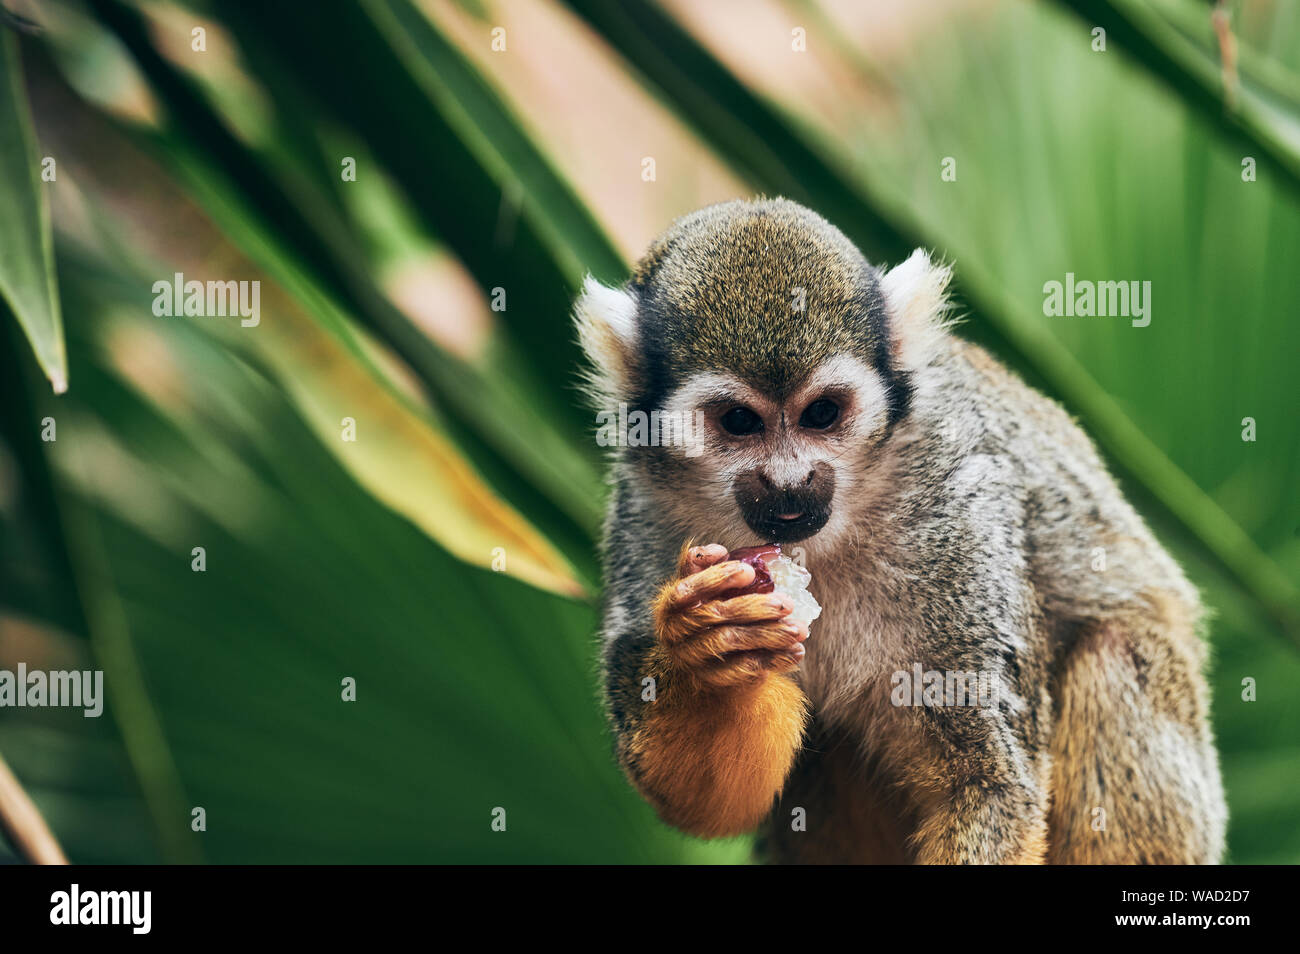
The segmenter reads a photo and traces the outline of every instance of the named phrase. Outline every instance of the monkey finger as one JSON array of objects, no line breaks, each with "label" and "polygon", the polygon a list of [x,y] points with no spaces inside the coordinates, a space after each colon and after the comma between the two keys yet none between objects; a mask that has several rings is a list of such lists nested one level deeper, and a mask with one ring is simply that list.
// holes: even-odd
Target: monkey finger
[{"label": "monkey finger", "polygon": [[718,544],[708,544],[700,546],[687,545],[683,550],[678,565],[678,575],[682,577],[690,576],[723,560],[729,551],[724,547]]},{"label": "monkey finger", "polygon": [[748,594],[724,600],[715,600],[682,609],[680,614],[692,625],[702,627],[726,624],[743,624],[780,620],[793,611],[793,602],[786,595],[775,593],[761,594]]},{"label": "monkey finger", "polygon": [[705,601],[726,590],[746,586],[753,582],[755,573],[753,566],[737,561],[728,561],[714,565],[682,579],[668,588],[668,608],[677,609]]},{"label": "monkey finger", "polygon": [[765,625],[720,626],[707,630],[696,638],[684,640],[672,647],[672,656],[677,663],[685,667],[707,666],[732,654],[758,650],[777,652],[793,652],[801,640],[799,627],[792,624],[778,623],[769,623]]},{"label": "monkey finger", "polygon": [[702,682],[715,688],[733,688],[755,683],[766,675],[787,673],[797,668],[804,656],[804,649],[800,643],[794,650],[777,652],[761,650],[754,650],[730,654],[722,659],[697,670],[696,675]]}]

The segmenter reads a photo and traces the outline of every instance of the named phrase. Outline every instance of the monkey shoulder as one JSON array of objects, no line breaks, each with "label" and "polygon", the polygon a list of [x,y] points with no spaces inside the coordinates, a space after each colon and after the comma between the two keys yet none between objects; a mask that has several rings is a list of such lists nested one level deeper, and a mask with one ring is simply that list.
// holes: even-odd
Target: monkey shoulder
[{"label": "monkey shoulder", "polygon": [[951,352],[938,407],[966,407],[955,426],[950,412],[939,426],[962,431],[948,482],[949,499],[967,509],[966,526],[986,538],[997,539],[1023,558],[1023,569],[1047,611],[1071,618],[1094,617],[1158,600],[1171,600],[1192,616],[1199,615],[1199,599],[1174,560],[1170,557],[1123,494],[1085,430],[1060,405],[1033,389],[979,347],[962,341]]}]

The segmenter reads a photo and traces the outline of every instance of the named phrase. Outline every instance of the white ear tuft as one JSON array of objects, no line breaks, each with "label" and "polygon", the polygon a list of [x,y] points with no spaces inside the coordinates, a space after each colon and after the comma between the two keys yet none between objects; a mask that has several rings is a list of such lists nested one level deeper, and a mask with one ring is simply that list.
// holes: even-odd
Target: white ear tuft
[{"label": "white ear tuft", "polygon": [[951,276],[951,268],[933,264],[925,250],[916,249],[909,258],[886,273],[881,280],[882,290],[890,313],[895,355],[901,370],[915,370],[925,365],[943,342],[951,325],[946,289]]},{"label": "white ear tuft", "polygon": [[588,274],[575,305],[574,316],[580,343],[591,365],[584,375],[586,388],[592,400],[604,407],[627,398],[633,384],[636,366],[634,358],[637,345],[637,298],[626,289],[607,287]]}]

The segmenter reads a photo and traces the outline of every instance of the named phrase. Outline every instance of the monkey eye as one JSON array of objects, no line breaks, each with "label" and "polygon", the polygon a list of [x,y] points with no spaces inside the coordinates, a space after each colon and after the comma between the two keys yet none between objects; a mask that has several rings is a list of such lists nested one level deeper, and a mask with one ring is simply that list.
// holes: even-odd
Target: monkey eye
[{"label": "monkey eye", "polygon": [[816,429],[825,429],[835,422],[839,418],[840,407],[833,401],[824,398],[815,401],[806,407],[801,416],[799,422],[799,426]]},{"label": "monkey eye", "polygon": [[720,420],[721,426],[729,433],[736,436],[744,436],[758,432],[763,429],[763,423],[761,417],[747,407],[739,406],[733,408],[724,414]]}]

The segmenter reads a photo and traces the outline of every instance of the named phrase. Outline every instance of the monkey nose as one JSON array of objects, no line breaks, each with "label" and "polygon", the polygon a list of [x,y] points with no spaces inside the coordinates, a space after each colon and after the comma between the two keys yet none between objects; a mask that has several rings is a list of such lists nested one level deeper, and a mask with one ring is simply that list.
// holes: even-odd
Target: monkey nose
[{"label": "monkey nose", "polygon": [[[757,471],[756,475],[763,489],[770,491],[777,489],[775,485],[769,477],[763,471]],[[816,471],[812,469],[802,481],[802,486],[807,487],[812,485],[816,476]]]}]

